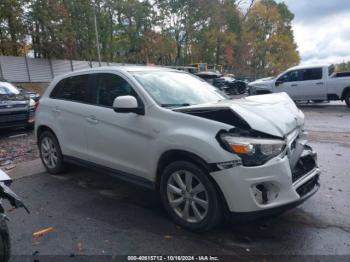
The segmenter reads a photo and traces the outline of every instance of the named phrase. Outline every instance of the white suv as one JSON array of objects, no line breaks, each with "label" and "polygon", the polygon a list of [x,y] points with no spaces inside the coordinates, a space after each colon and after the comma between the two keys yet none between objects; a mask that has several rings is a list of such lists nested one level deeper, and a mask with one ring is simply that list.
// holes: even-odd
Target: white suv
[{"label": "white suv", "polygon": [[160,67],[124,66],[92,69],[68,74],[53,81],[41,99],[36,113],[36,133],[42,161],[48,172],[56,174],[64,171],[67,163],[71,162],[101,169],[122,179],[159,191],[166,210],[177,223],[186,228],[199,231],[208,230],[219,223],[225,213],[241,217],[259,217],[281,212],[299,204],[316,192],[319,186],[319,171],[316,161],[316,154],[306,143],[303,129],[304,115],[285,93],[250,97],[231,101],[208,83],[188,73]]}]

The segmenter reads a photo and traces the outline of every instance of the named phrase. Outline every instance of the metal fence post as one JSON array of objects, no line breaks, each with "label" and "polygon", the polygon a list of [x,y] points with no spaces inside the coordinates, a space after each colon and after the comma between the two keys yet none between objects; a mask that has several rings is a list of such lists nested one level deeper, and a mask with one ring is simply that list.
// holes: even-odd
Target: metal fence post
[{"label": "metal fence post", "polygon": [[1,62],[1,55],[0,57],[0,78],[5,78],[3,74]]},{"label": "metal fence post", "polygon": [[49,64],[51,73],[52,79],[55,77],[54,74],[52,62],[51,58],[49,58]]},{"label": "metal fence post", "polygon": [[29,68],[28,63],[27,56],[24,56],[26,67],[27,72],[28,76],[28,79],[30,83],[31,81],[31,80]]}]

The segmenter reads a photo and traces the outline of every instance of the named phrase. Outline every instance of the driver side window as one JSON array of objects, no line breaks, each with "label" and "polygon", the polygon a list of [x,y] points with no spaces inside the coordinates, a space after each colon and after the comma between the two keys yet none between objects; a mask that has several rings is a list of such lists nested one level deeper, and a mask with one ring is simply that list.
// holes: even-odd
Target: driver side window
[{"label": "driver side window", "polygon": [[302,81],[301,72],[300,70],[295,70],[288,72],[281,76],[278,80],[278,81],[287,82],[291,82]]},{"label": "driver side window", "polygon": [[112,107],[115,98],[121,96],[129,95],[138,98],[136,93],[128,82],[119,76],[114,74],[108,73],[97,73],[96,88],[97,104],[103,106],[108,107]]}]

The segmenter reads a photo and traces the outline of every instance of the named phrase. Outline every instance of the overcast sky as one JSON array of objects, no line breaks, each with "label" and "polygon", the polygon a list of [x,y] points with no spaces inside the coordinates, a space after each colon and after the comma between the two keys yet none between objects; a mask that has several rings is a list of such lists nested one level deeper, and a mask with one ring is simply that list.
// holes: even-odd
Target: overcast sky
[{"label": "overcast sky", "polygon": [[350,0],[277,0],[280,2],[285,2],[291,11],[295,14],[295,18],[293,22],[293,28],[295,37],[301,57],[302,63],[306,64],[311,63],[337,63],[345,61],[350,61]]}]

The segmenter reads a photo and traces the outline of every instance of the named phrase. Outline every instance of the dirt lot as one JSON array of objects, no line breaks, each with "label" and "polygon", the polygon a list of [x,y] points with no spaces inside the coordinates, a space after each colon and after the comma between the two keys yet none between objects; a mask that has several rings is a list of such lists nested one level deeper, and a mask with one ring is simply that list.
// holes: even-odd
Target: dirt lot
[{"label": "dirt lot", "polygon": [[6,170],[12,169],[16,164],[21,163],[35,159],[39,157],[38,149],[36,143],[33,132],[23,129],[17,130],[2,130],[0,133],[0,167]]}]

